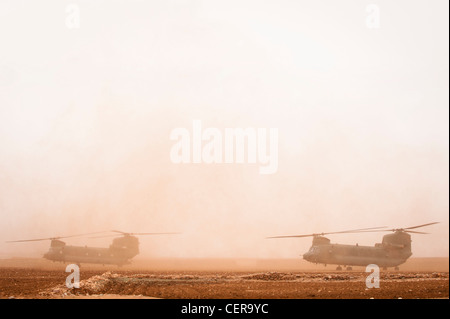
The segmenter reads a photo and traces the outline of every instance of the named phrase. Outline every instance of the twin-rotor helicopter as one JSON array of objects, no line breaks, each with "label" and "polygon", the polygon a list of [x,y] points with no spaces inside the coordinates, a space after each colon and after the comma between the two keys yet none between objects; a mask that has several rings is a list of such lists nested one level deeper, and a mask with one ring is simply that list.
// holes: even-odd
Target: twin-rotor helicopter
[{"label": "twin-rotor helicopter", "polygon": [[[408,233],[423,234],[428,234],[426,233],[411,230],[435,224],[438,222],[424,224],[405,228],[389,229],[385,226],[381,227],[366,228],[335,232],[320,233],[303,235],[277,236],[267,238],[290,238],[313,237],[312,245],[308,251],[303,255],[303,259],[316,264],[331,264],[338,265],[336,270],[342,270],[342,265],[348,270],[352,270],[352,266],[366,266],[370,264],[374,264],[385,269],[389,267],[394,267],[397,271],[399,265],[405,263],[408,258],[412,255],[411,246],[411,235]],[[334,234],[354,233],[377,232],[386,232],[386,231],[394,233],[384,235],[381,243],[377,243],[373,246],[333,244],[323,235]]]},{"label": "twin-rotor helicopter", "polygon": [[42,256],[47,260],[62,262],[70,262],[78,264],[84,263],[97,264],[110,264],[120,266],[131,263],[131,259],[139,254],[139,241],[137,236],[150,235],[171,235],[180,233],[128,233],[116,230],[112,230],[113,234],[98,236],[92,238],[111,237],[116,237],[108,248],[104,248],[83,246],[72,246],[68,245],[60,239],[66,238],[81,237],[97,234],[105,233],[107,232],[99,232],[68,236],[35,239],[8,241],[8,243],[42,241],[51,240],[49,251]]}]

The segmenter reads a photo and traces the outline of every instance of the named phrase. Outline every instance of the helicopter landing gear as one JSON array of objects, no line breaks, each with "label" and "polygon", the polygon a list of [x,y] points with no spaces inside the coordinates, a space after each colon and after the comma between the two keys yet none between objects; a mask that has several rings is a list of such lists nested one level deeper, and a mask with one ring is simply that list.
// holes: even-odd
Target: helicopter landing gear
[{"label": "helicopter landing gear", "polygon": [[352,267],[351,266],[347,266],[349,267],[346,267],[347,272],[348,271],[352,271]]},{"label": "helicopter landing gear", "polygon": [[341,271],[342,269],[341,265],[340,267],[339,265],[336,269],[337,271]]}]

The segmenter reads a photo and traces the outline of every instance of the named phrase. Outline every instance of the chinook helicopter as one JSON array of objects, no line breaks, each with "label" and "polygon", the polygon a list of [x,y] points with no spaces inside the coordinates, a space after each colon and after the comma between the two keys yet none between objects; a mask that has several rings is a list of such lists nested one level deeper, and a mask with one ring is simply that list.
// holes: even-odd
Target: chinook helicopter
[{"label": "chinook helicopter", "polygon": [[[375,264],[384,269],[388,267],[393,267],[398,270],[398,265],[405,263],[408,258],[412,255],[411,246],[411,236],[407,233],[428,234],[423,232],[413,231],[411,229],[437,224],[436,222],[404,228],[392,229],[381,229],[387,226],[325,233],[301,235],[267,237],[270,238],[290,238],[313,237],[312,245],[309,250],[303,255],[303,259],[316,264],[331,264],[338,265],[336,270],[342,270],[342,265],[348,270],[352,270],[352,266],[366,266],[370,264]],[[356,233],[373,232],[383,232],[385,231],[393,232],[393,234],[384,235],[381,243],[377,243],[373,246],[346,245],[340,244],[331,244],[329,239],[323,236],[330,234]]]},{"label": "chinook helicopter", "polygon": [[90,238],[115,237],[120,237],[114,239],[111,245],[107,248],[80,246],[70,246],[60,239],[66,238],[79,237],[103,233],[107,232],[99,232],[68,236],[35,239],[8,241],[6,243],[26,242],[51,240],[49,251],[43,255],[43,258],[53,261],[66,262],[72,262],[78,264],[84,263],[97,264],[110,264],[120,266],[131,263],[131,259],[139,254],[139,239],[135,236],[148,235],[159,235],[180,234],[178,233],[128,233],[116,230],[111,230],[116,234],[92,237]]}]

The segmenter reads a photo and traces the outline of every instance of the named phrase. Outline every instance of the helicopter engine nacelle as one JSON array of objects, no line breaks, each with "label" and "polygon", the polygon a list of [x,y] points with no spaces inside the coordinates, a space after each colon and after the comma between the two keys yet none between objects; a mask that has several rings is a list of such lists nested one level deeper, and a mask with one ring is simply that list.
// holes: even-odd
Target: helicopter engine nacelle
[{"label": "helicopter engine nacelle", "polygon": [[328,238],[321,236],[314,236],[313,239],[313,243],[312,241],[313,246],[320,245],[325,245],[330,244],[330,240]]},{"label": "helicopter engine nacelle", "polygon": [[60,240],[54,239],[51,242],[51,248],[63,248],[66,244],[66,243]]},{"label": "helicopter engine nacelle", "polygon": [[128,258],[131,258],[139,254],[139,242],[137,238],[133,236],[127,235],[124,236],[119,238],[114,239],[112,245],[111,243],[110,249],[121,251],[126,251],[127,253],[126,254]]},{"label": "helicopter engine nacelle", "polygon": [[398,231],[393,234],[390,234],[383,236],[382,244],[385,246],[401,249],[404,249],[410,252],[411,250],[411,236],[408,234],[402,231]]}]

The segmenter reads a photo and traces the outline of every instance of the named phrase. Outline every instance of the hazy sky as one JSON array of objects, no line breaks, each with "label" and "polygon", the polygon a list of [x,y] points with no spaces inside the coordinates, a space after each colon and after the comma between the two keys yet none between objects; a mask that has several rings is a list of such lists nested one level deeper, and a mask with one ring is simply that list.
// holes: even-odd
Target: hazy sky
[{"label": "hazy sky", "polygon": [[[50,242],[23,244],[3,244],[7,240],[54,236],[115,229],[131,232],[183,232],[176,236],[141,238],[141,256],[166,257],[227,257],[296,258],[310,247],[311,238],[266,240],[266,236],[299,234],[381,226],[404,227],[437,221],[442,223],[422,229],[431,235],[413,235],[413,256],[449,256],[449,82],[448,1],[345,1],[132,1],[42,1],[0,0],[0,256],[38,256],[45,252]],[[256,164],[172,164],[170,132],[179,126],[192,130],[192,120],[200,119],[204,127],[226,128],[241,127],[279,128],[278,173],[261,176]],[[371,244],[381,241],[382,232],[359,235],[330,235],[332,242]],[[367,6],[373,2],[379,9],[379,28],[369,28]],[[108,246],[110,239],[69,239],[67,243]],[[79,27],[72,28],[73,8],[79,9]]]}]

